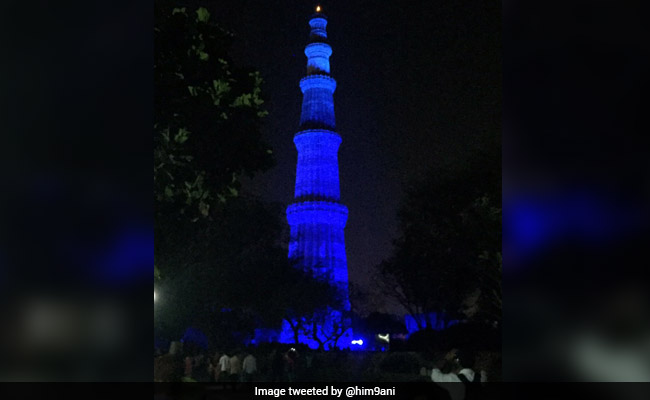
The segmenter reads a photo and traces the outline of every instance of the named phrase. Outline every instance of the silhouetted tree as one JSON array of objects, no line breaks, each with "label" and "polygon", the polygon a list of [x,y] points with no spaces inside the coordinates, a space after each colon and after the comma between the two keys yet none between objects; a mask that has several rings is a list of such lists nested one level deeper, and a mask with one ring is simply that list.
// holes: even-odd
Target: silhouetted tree
[{"label": "silhouetted tree", "polygon": [[253,198],[242,197],[224,204],[218,223],[209,224],[202,222],[180,221],[166,232],[165,246],[156,248],[156,256],[164,261],[164,276],[157,285],[160,293],[157,307],[158,319],[168,325],[170,335],[174,337],[187,326],[194,326],[215,337],[223,334],[226,329],[232,333],[252,330],[260,319],[265,321],[282,319],[270,300],[281,287],[282,281],[291,270],[287,262],[286,250],[282,244],[283,209],[281,205],[267,204]]},{"label": "silhouetted tree", "polygon": [[[376,281],[383,286],[384,292],[394,297],[414,316],[421,329],[430,328],[430,319],[416,317],[434,312],[446,319],[464,318],[469,306],[476,306],[479,311],[473,310],[473,315],[481,315],[494,321],[500,318],[501,214],[500,146],[493,144],[477,155],[463,168],[438,169],[429,173],[424,179],[412,182],[408,189],[399,214],[402,235],[394,242],[395,252],[380,265],[381,277]],[[468,306],[468,300],[473,298],[475,302]]]},{"label": "silhouetted tree", "polygon": [[281,288],[274,298],[274,302],[293,331],[294,341],[298,345],[300,335],[305,335],[318,343],[320,349],[324,349],[327,344],[337,345],[338,340],[350,326],[348,313],[344,311],[345,307],[343,303],[344,296],[340,289],[331,283],[327,277],[318,277],[300,268],[300,260],[293,260],[290,273],[285,274],[286,278],[282,284]]}]

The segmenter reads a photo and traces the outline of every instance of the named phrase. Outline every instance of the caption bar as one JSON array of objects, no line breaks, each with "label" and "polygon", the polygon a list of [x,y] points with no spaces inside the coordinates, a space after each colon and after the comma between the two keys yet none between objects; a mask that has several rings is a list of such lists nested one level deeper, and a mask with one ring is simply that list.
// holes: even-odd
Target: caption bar
[{"label": "caption bar", "polygon": [[290,387],[286,388],[261,388],[255,387],[255,396],[281,397],[288,396],[324,396],[343,397],[343,394],[349,398],[357,396],[395,396],[396,391],[395,387],[389,388],[384,388],[376,387],[368,388],[361,386],[351,386],[344,388],[337,388],[333,386],[326,386],[322,388],[294,388]]}]

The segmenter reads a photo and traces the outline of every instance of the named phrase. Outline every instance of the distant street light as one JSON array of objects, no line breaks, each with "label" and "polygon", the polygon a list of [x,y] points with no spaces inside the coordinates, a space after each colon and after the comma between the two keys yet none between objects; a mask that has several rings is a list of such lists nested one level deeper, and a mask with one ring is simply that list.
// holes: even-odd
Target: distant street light
[{"label": "distant street light", "polygon": [[381,335],[383,334],[378,334],[377,336],[379,340],[383,341],[387,343],[390,341],[390,336],[389,334]]}]

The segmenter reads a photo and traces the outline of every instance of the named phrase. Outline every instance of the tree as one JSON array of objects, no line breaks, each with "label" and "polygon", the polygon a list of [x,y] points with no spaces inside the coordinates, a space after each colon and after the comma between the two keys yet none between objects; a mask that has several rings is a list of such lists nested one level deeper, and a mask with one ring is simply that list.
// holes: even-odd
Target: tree
[{"label": "tree", "polygon": [[[403,334],[407,333],[407,330],[403,320],[396,315],[375,311],[364,317],[358,317],[354,329],[355,331],[355,335],[358,334],[362,337],[370,339],[374,337],[378,334],[387,334],[391,335],[396,334]],[[386,342],[377,342],[381,345],[384,346]]]},{"label": "tree", "polygon": [[[155,17],[154,28],[154,165],[155,257],[154,280],[160,293],[156,314],[158,326],[169,336],[176,337],[189,325],[212,326],[209,322],[224,307],[239,307],[242,311],[252,306],[240,295],[251,288],[251,279],[242,281],[238,272],[255,270],[274,262],[281,251],[273,241],[281,236],[273,206],[267,207],[257,201],[242,199],[239,181],[243,175],[251,176],[272,166],[272,151],[261,139],[261,124],[267,112],[263,109],[262,79],[257,71],[235,65],[228,54],[233,36],[214,23],[206,9],[179,6],[174,0],[156,0],[154,8]],[[245,312],[236,324],[246,327],[251,317]],[[244,224],[258,228],[249,235],[242,233]]]},{"label": "tree", "polygon": [[467,299],[474,296],[481,311],[478,315],[487,316],[493,320],[500,318],[501,196],[499,146],[487,146],[487,151],[479,153],[463,168],[451,168],[432,171],[423,179],[411,183],[399,213],[401,234],[394,242],[394,254],[380,265],[381,276],[378,282],[384,287],[384,292],[396,298],[416,320],[420,329],[430,328],[431,321],[425,316],[431,312],[445,319],[462,318]]},{"label": "tree", "polygon": [[262,107],[264,103],[261,90],[262,79],[257,71],[235,66],[227,55],[232,36],[210,20],[210,15],[205,8],[189,9],[185,7],[175,7],[175,1],[163,0],[155,2],[154,47],[154,79],[155,95],[154,118],[154,198],[157,218],[186,218],[192,220],[209,216],[212,211],[240,192],[239,177],[270,168],[272,164],[272,151],[261,139],[260,123],[267,112]]},{"label": "tree", "polygon": [[293,260],[280,288],[276,293],[273,302],[293,331],[294,341],[298,345],[301,334],[318,342],[319,349],[324,349],[326,344],[331,344],[335,346],[349,327],[349,314],[345,311],[344,297],[341,289],[332,284],[326,277],[318,277],[300,267],[300,260]]},{"label": "tree", "polygon": [[350,329],[352,316],[350,312],[340,307],[335,306],[313,311],[306,319],[308,323],[304,326],[303,331],[306,336],[314,340],[318,345],[318,350],[326,349],[328,344],[333,348],[337,348],[339,339]]},{"label": "tree", "polygon": [[284,219],[284,207],[279,204],[269,204],[245,195],[224,205],[219,223],[198,230],[196,222],[187,221],[178,223],[175,230],[168,233],[168,246],[157,250],[163,260],[167,260],[166,277],[158,286],[163,295],[157,307],[157,319],[166,327],[168,336],[177,337],[188,326],[193,326],[207,333],[215,343],[234,345],[251,336],[256,328],[280,328],[284,319],[293,327],[296,343],[300,335],[314,336],[314,322],[317,327],[317,338],[325,344],[337,341],[346,320],[333,319],[328,313],[333,309],[343,310],[341,293],[326,279],[320,279],[299,267],[299,262],[292,263],[287,257],[286,238],[287,234]]},{"label": "tree", "polygon": [[158,307],[158,318],[166,324],[169,336],[176,337],[188,326],[195,326],[214,338],[222,336],[225,329],[236,335],[238,331],[243,335],[259,325],[258,320],[271,325],[280,321],[282,316],[271,300],[284,285],[283,281],[291,271],[283,244],[283,207],[278,204],[267,204],[256,199],[244,196],[223,205],[219,222],[214,224],[207,224],[203,222],[179,221],[175,227],[166,232],[165,246],[156,249],[157,257],[164,262],[165,278],[157,285],[162,295]]},{"label": "tree", "polygon": [[497,322],[501,320],[502,309],[501,304],[501,286],[502,264],[501,241],[501,226],[502,210],[490,197],[484,196],[475,200],[469,208],[464,221],[471,232],[491,232],[491,235],[476,234],[473,239],[479,252],[476,262],[476,274],[478,286],[474,296],[470,297],[467,302],[465,314],[475,320]]}]

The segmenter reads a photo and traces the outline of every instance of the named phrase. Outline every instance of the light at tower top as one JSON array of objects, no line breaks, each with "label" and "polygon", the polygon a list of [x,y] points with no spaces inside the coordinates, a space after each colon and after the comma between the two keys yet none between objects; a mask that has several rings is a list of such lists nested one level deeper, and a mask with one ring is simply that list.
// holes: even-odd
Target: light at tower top
[{"label": "light at tower top", "polygon": [[316,8],[316,12],[320,12],[321,11],[321,7],[319,4]]}]

